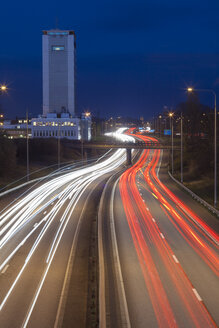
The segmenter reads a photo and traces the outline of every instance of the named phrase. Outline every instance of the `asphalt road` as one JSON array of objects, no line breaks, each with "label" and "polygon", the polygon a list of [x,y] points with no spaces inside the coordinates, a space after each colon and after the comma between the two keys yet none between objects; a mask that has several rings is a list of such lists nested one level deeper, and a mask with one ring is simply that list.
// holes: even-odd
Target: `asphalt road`
[{"label": "asphalt road", "polygon": [[[99,327],[216,327],[219,323],[219,315],[217,310],[219,302],[218,282],[218,223],[215,218],[175,185],[167,175],[165,154],[157,150],[143,150],[139,160],[127,170],[123,167],[126,159],[125,150],[118,150],[109,158],[104,159],[92,166],[70,171],[54,177],[34,187],[0,212],[0,326],[5,328],[30,327],[92,327],[87,314],[89,294],[88,281],[90,258],[90,236],[99,201],[98,225],[99,277]],[[149,140],[156,143],[154,139]]]},{"label": "asphalt road", "polygon": [[[0,222],[0,326],[5,328],[30,327],[61,327],[64,321],[65,328],[73,324],[66,319],[65,305],[68,300],[68,293],[66,281],[69,274],[79,269],[75,266],[81,229],[85,220],[90,220],[93,213],[89,204],[98,186],[106,180],[113,171],[123,167],[126,160],[125,150],[119,150],[107,158],[103,159],[95,164],[56,176],[37,186],[17,199],[1,211]],[[79,314],[84,313],[83,317],[77,326],[86,326],[86,309],[87,293],[85,289],[80,304],[84,302],[82,311],[79,307]]]},{"label": "asphalt road", "polygon": [[[163,164],[160,168],[162,152],[148,150],[137,164],[124,173],[119,182],[112,181],[111,186],[108,186],[105,207],[109,214],[103,227],[105,244],[104,248],[105,256],[105,297],[106,325],[110,327],[204,327],[215,327],[219,325],[219,314],[218,310],[219,298],[218,263],[218,237],[216,233],[218,226],[217,219],[176,186],[167,175],[166,160],[164,155]],[[113,250],[115,242],[118,248],[119,264],[121,271],[121,277],[117,273],[118,261],[114,258]],[[112,237],[113,233],[111,227],[109,216],[115,225],[116,242]],[[113,208],[106,208],[110,197],[113,197]]]}]

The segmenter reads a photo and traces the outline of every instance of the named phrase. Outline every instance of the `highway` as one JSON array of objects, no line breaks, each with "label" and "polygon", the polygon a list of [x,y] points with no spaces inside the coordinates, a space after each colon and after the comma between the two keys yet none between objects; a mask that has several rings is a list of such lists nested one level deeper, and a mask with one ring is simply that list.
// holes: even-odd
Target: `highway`
[{"label": "highway", "polygon": [[[123,128],[114,136],[120,140],[134,143],[135,139],[157,145],[152,149],[143,149],[140,156],[130,168],[125,167],[126,149],[119,149],[104,156],[95,163],[76,169],[70,167],[23,192],[15,200],[8,203],[3,199],[0,215],[0,328],[36,327],[96,327],[99,319],[99,327],[152,327],[198,327],[202,328],[219,326],[219,291],[218,222],[215,217],[176,186],[167,175],[166,162],[166,152],[160,149],[158,141],[154,138],[137,134],[131,128],[126,134]],[[93,305],[88,316],[89,297],[93,298],[88,281],[90,263],[95,262],[95,257],[90,252],[97,246],[98,268],[94,265],[99,281],[97,288],[99,307]],[[92,318],[94,311],[99,312],[99,318]]]},{"label": "highway", "polygon": [[[107,185],[102,200],[103,204],[102,209],[106,208],[108,215],[107,220],[102,219],[104,211],[99,215],[102,222],[102,248],[104,264],[102,270],[102,283],[100,279],[100,326],[115,327],[217,327],[219,323],[219,314],[218,310],[219,298],[219,262],[218,251],[219,239],[215,227],[218,231],[218,223],[215,218],[167,179],[166,168],[161,165],[163,153],[161,150],[144,150],[141,157],[137,163],[125,171],[120,179],[116,177]],[[136,135],[136,137],[146,141],[158,142],[152,138]]]},{"label": "highway", "polygon": [[[110,156],[102,159],[95,164],[91,165],[56,176],[34,188],[14,201],[2,210],[0,217],[0,327],[8,328],[21,327],[57,327],[62,326],[62,320],[64,316],[63,310],[66,300],[68,274],[74,269],[74,261],[78,236],[82,225],[82,218],[81,214],[88,205],[91,193],[96,190],[99,184],[107,178],[112,172],[124,167],[126,157],[125,150],[119,149]],[[134,140],[132,137],[121,135],[122,140]],[[83,216],[84,221],[87,216]]]}]

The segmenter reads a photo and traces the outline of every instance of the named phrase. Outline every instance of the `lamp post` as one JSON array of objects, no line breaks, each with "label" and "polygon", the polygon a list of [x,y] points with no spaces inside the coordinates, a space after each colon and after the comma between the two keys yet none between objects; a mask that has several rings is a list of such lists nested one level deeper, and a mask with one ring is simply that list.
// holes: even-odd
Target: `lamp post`
[{"label": "lamp post", "polygon": [[58,122],[58,170],[60,167],[60,122]]},{"label": "lamp post", "polygon": [[[0,95],[3,95],[5,92],[6,94],[8,89],[7,86],[3,84],[1,85],[0,86]],[[3,117],[3,114],[0,114],[0,119],[3,119],[4,115]],[[3,122],[2,123],[3,125]]]},{"label": "lamp post", "polygon": [[29,137],[28,122],[28,111],[27,109],[26,116],[26,142],[27,158],[27,181],[29,181]]},{"label": "lamp post", "polygon": [[162,117],[163,116],[159,115],[159,137],[161,137],[161,121]]},{"label": "lamp post", "polygon": [[172,168],[172,176],[174,171],[173,164],[173,117],[174,113],[172,112],[169,113],[170,121],[171,137],[171,142],[172,154],[171,158]]},{"label": "lamp post", "polygon": [[183,183],[183,116],[181,111],[181,134],[180,132],[181,136],[181,183]]},{"label": "lamp post", "polygon": [[214,206],[216,209],[217,205],[217,107],[217,100],[215,91],[211,89],[195,89],[191,87],[190,87],[186,89],[188,90],[186,91],[191,92],[197,91],[200,92],[207,92],[213,94],[214,98]]}]

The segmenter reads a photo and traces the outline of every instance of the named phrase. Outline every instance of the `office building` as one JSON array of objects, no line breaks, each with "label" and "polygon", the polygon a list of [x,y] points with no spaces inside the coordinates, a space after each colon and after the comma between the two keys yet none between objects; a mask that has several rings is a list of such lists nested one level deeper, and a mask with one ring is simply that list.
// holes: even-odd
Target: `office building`
[{"label": "office building", "polygon": [[38,118],[33,118],[31,122],[31,128],[32,138],[65,138],[75,140],[90,140],[91,136],[91,118],[85,115],[81,119],[75,116],[75,40],[75,33],[71,30],[63,30],[55,29],[53,30],[43,31],[42,42],[43,72],[43,115],[39,115]]},{"label": "office building", "polygon": [[76,44],[74,31],[68,30],[60,30],[57,29],[53,30],[43,31],[42,42],[43,70],[43,115],[45,116],[49,113],[54,113],[58,114],[63,113],[68,113],[73,117],[75,114],[75,54]]}]

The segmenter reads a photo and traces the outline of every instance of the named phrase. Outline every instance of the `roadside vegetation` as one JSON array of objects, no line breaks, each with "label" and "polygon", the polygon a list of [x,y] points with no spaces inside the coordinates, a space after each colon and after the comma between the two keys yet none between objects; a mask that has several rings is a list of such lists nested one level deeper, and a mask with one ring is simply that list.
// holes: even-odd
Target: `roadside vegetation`
[{"label": "roadside vegetation", "polygon": [[[26,139],[9,139],[2,134],[0,137],[0,189],[12,182],[25,176],[26,172],[27,154]],[[57,139],[51,138],[46,139],[29,139],[29,167],[30,175],[32,172],[39,171],[30,176],[32,178],[36,178],[48,174],[57,169],[58,165],[58,143]],[[74,145],[80,143],[79,141],[71,141],[64,139],[60,141],[60,163],[77,162],[82,159],[80,147],[74,148]],[[84,155],[83,160],[85,161],[92,157],[96,157],[101,154],[101,150],[84,150]],[[25,182],[25,180],[21,182]]]},{"label": "roadside vegetation", "polygon": [[[201,104],[196,93],[192,93],[188,98],[186,102],[182,103],[177,107],[173,117],[174,135],[174,144],[180,147],[181,131],[180,127],[181,119],[181,112],[183,119],[183,160],[184,184],[191,190],[211,204],[213,204],[214,186],[214,110]],[[181,160],[180,162],[180,151],[174,151],[174,176],[180,181]],[[162,129],[164,129],[164,124],[169,127],[169,121],[168,112],[165,112],[162,116],[167,122],[163,122]],[[217,140],[217,152],[219,155],[219,140]],[[171,143],[170,137],[166,137],[170,141]],[[163,130],[160,131],[163,135]]]}]

